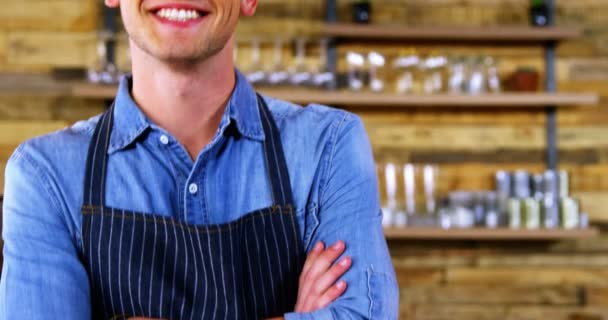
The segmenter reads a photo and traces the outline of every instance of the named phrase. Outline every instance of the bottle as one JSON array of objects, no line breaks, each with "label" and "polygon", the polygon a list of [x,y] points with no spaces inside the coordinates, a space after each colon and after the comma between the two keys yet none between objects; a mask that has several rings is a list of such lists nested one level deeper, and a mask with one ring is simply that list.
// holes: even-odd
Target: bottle
[{"label": "bottle", "polygon": [[361,24],[366,24],[370,22],[371,14],[371,0],[357,0],[352,4],[353,12],[353,22]]},{"label": "bottle", "polygon": [[549,9],[547,5],[544,0],[531,0],[530,5],[530,19],[531,25],[541,27],[547,26],[550,24],[549,15]]}]

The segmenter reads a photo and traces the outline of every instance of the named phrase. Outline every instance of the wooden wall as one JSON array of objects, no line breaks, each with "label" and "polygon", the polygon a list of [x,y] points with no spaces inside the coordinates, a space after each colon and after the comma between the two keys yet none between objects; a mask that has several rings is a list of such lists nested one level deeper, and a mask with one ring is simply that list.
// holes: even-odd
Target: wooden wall
[{"label": "wooden wall", "polygon": [[[608,238],[589,241],[539,244],[423,243],[394,242],[390,244],[402,291],[402,319],[608,319]],[[542,112],[529,110],[419,110],[403,112],[361,112],[373,143],[378,161],[391,161],[441,164],[442,189],[491,189],[494,170],[524,168],[537,171],[543,170],[543,158],[545,117]],[[560,0],[558,4],[558,25],[585,27],[584,38],[561,45],[558,50],[558,77],[560,90],[599,92],[602,97],[600,106],[573,108],[558,113],[561,165],[572,172],[573,191],[583,199],[583,209],[590,213],[594,221],[608,221],[608,111],[608,0]],[[5,0],[0,15],[0,73],[44,73],[56,68],[89,66],[95,53],[95,31],[99,23],[99,0]],[[377,23],[420,25],[526,25],[528,0],[375,0],[372,19]],[[0,96],[0,170],[15,147],[27,138],[61,128],[79,119],[83,119],[103,111],[103,102],[94,100],[22,96]],[[244,20],[239,27],[239,36],[244,39],[260,32],[271,34],[280,30],[287,35],[313,31],[323,16],[322,0],[261,0],[257,18]],[[542,50],[537,47],[513,48],[475,48],[434,45],[414,48],[421,52],[439,52],[449,54],[491,54],[500,58],[501,74],[507,74],[519,66],[542,67]],[[372,48],[392,56],[408,45],[379,45]],[[341,57],[347,49],[366,51],[372,47],[362,43],[340,47]],[[342,19],[349,19],[348,1],[339,1]],[[124,38],[119,53],[121,61],[125,61]]]}]

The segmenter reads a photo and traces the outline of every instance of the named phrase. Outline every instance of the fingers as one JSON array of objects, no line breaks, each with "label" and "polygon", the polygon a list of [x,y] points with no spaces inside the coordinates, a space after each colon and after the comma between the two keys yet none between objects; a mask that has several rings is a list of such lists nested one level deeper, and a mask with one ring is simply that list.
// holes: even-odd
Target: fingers
[{"label": "fingers", "polygon": [[304,265],[301,273],[301,277],[307,274],[310,268],[318,256],[322,253],[325,248],[324,243],[320,241],[316,243],[316,244],[308,255]]},{"label": "fingers", "polygon": [[317,244],[308,257],[305,263],[305,267],[300,277],[300,286],[298,292],[298,301],[296,305],[296,309],[307,311],[316,310],[311,308],[315,305],[317,300],[321,297],[350,266],[351,262],[350,258],[346,257],[343,259],[342,264],[338,263],[333,266],[332,265],[345,250],[345,245],[343,241],[338,241],[326,250],[322,250],[322,245]]},{"label": "fingers", "polygon": [[345,281],[341,280],[334,285],[329,288],[321,297],[316,300],[312,307],[314,311],[326,307],[338,298],[345,292],[347,285]]},{"label": "fingers", "polygon": [[321,275],[312,288],[315,294],[321,295],[325,292],[351,267],[352,261],[349,257],[345,257],[337,263],[332,266],[328,271]]},{"label": "fingers", "polygon": [[345,245],[343,241],[337,241],[337,242],[319,255],[311,266],[306,277],[316,279],[321,275],[326,272],[339,256],[343,253],[345,249]]}]

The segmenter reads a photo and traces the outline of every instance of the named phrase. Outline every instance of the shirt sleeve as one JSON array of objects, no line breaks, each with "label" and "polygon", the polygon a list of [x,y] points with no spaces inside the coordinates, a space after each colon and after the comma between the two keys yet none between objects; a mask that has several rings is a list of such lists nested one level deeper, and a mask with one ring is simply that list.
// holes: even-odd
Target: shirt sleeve
[{"label": "shirt sleeve", "polygon": [[311,247],[318,241],[322,241],[328,246],[339,240],[343,240],[346,245],[345,255],[351,256],[353,262],[351,267],[342,278],[348,285],[346,292],[327,308],[310,313],[292,313],[285,315],[286,320],[359,319],[397,319],[399,294],[395,275],[382,227],[376,170],[368,137],[360,118],[347,113],[337,131],[335,142],[330,149],[323,175],[325,181],[321,188],[317,217],[318,223],[309,242]]},{"label": "shirt sleeve", "polygon": [[17,319],[90,319],[90,294],[87,274],[80,260],[76,243],[67,226],[65,213],[60,209],[58,197],[48,176],[33,159],[32,148],[22,144],[13,154],[7,165],[5,176],[5,192],[3,214],[4,263],[0,283],[0,320]]}]

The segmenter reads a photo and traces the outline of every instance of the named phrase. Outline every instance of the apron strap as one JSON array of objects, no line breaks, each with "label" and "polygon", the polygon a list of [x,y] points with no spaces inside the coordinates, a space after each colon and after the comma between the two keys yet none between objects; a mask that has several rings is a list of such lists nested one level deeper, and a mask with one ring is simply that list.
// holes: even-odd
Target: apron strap
[{"label": "apron strap", "polygon": [[286,206],[294,205],[289,175],[285,159],[279,131],[266,103],[261,96],[257,94],[261,120],[265,136],[264,146],[266,162],[270,180],[274,203],[275,205]]},{"label": "apron strap", "polygon": [[90,142],[87,158],[84,187],[83,205],[104,207],[105,202],[105,190],[107,162],[108,158],[107,153],[110,140],[110,135],[112,127],[114,107],[114,102],[111,107],[102,115],[96,127]]}]

